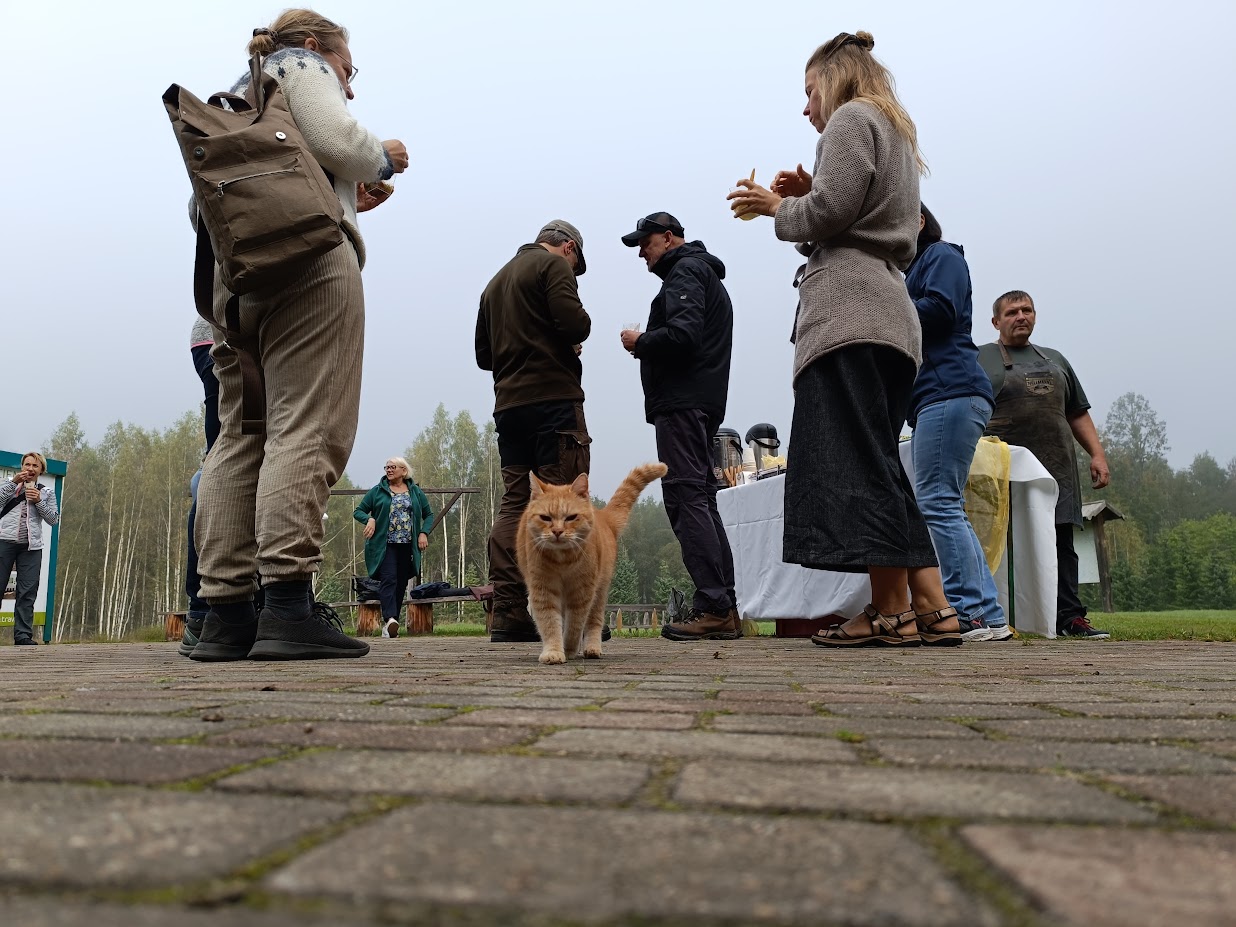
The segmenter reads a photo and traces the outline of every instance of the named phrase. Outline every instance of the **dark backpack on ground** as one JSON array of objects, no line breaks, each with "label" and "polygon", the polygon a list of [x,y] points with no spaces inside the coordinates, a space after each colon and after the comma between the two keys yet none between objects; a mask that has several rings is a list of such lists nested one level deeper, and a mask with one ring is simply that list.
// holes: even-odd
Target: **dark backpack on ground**
[{"label": "dark backpack on ground", "polygon": [[344,240],[342,207],[329,177],[308,150],[276,80],[262,72],[258,55],[250,58],[250,83],[246,96],[216,92],[206,103],[174,83],[163,96],[192,185],[198,212],[194,295],[198,313],[215,327],[220,323],[213,316],[214,271],[217,262],[222,283],[233,294],[226,304],[223,328],[227,344],[237,352],[242,379],[242,434],[263,434],[265,419],[265,396],[257,338],[240,334],[238,296],[290,281],[305,264],[339,246]]}]

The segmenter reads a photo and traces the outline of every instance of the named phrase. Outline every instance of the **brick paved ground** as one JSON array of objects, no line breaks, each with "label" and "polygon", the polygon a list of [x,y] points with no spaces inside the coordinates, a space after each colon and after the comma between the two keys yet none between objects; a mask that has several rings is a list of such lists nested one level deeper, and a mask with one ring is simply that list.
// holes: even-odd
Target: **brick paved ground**
[{"label": "brick paved ground", "polygon": [[612,641],[603,660],[540,668],[535,647],[441,638],[377,641],[370,657],[358,661],[204,666],[177,657],[173,644],[0,649],[0,925],[152,925],[561,924],[1152,925],[1199,927],[1236,924],[1236,646],[1232,644],[1047,642],[971,645],[952,651],[826,653],[804,641],[760,639],[687,646],[648,639]]}]

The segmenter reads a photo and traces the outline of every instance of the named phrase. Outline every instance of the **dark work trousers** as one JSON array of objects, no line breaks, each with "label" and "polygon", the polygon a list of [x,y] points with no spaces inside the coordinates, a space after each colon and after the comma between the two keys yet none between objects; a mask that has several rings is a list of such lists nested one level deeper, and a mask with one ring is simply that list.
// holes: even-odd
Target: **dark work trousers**
[{"label": "dark work trousers", "polygon": [[392,543],[388,541],[383,559],[374,576],[380,583],[379,594],[381,599],[383,618],[400,620],[401,606],[405,599],[408,585],[414,571],[414,543]]},{"label": "dark work trousers", "polygon": [[711,437],[720,423],[711,421],[701,410],[680,410],[654,417],[658,458],[669,468],[661,483],[665,509],[673,531],[681,547],[684,564],[696,588],[692,607],[724,618],[730,608],[736,605],[734,567],[731,549],[717,508],[716,497],[718,489],[711,461]]},{"label": "dark work trousers", "polygon": [[1056,529],[1056,541],[1058,568],[1057,627],[1077,617],[1086,617],[1088,610],[1079,599],[1079,561],[1074,546],[1074,524],[1057,524]]},{"label": "dark work trousers", "polygon": [[508,631],[503,613],[512,610],[526,614],[527,590],[515,558],[515,541],[520,519],[531,495],[529,473],[534,471],[542,481],[557,485],[570,485],[578,475],[589,473],[591,439],[587,432],[582,402],[561,401],[523,405],[497,412],[494,416],[504,487],[502,502],[489,537],[489,578],[494,587],[494,628]]},{"label": "dark work trousers", "polygon": [[0,540],[0,586],[7,585],[8,578],[15,564],[17,573],[14,608],[14,641],[32,639],[34,634],[33,616],[35,601],[40,582],[42,550],[30,550],[27,544]]},{"label": "dark work trousers", "polygon": [[[203,385],[204,395],[204,419],[207,454],[219,433],[218,397],[219,385],[213,371],[214,363],[210,355],[210,345],[199,345],[191,348],[194,365]],[[188,518],[188,533],[185,590],[189,600],[189,614],[194,615],[204,615],[210,608],[199,596],[201,582],[198,570],[198,556],[194,538],[194,530],[197,508],[196,481],[193,485],[193,501]]]}]

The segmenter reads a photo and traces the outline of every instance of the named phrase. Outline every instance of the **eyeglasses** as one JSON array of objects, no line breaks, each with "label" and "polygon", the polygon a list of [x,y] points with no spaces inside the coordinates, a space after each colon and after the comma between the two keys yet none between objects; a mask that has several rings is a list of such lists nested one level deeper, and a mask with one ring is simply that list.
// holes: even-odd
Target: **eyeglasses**
[{"label": "eyeglasses", "polygon": [[345,70],[346,80],[349,85],[354,82],[359,71],[359,69],[353,66],[352,62],[337,51],[333,49],[328,48],[315,36],[313,37],[317,40],[320,48],[324,51],[335,55],[343,63]]},{"label": "eyeglasses", "polygon": [[398,469],[398,465],[385,465],[383,469],[386,470],[391,470]]}]

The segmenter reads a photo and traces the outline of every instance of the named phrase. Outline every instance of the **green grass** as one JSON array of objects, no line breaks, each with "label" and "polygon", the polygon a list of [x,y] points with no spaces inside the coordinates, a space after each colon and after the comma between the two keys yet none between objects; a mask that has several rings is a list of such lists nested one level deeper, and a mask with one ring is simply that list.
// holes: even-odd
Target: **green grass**
[{"label": "green grass", "polygon": [[1093,626],[1111,633],[1113,640],[1163,640],[1236,641],[1236,611],[1210,610],[1120,613],[1091,612],[1088,617]]}]

